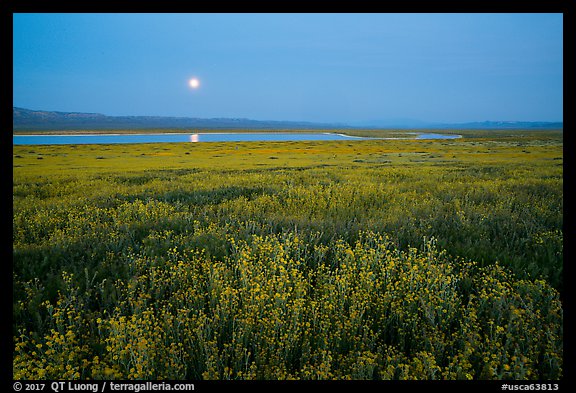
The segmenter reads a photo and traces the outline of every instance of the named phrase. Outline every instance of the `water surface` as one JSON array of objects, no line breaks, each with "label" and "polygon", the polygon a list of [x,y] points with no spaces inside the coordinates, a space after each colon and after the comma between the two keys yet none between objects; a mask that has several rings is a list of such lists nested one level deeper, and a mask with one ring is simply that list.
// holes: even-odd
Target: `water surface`
[{"label": "water surface", "polygon": [[89,134],[67,135],[13,135],[13,145],[41,145],[64,144],[104,144],[149,143],[180,142],[241,142],[264,141],[325,141],[379,139],[453,139],[461,136],[457,135],[422,133],[416,134],[412,137],[400,138],[372,138],[352,136],[334,133],[191,133],[161,133],[157,134]]}]

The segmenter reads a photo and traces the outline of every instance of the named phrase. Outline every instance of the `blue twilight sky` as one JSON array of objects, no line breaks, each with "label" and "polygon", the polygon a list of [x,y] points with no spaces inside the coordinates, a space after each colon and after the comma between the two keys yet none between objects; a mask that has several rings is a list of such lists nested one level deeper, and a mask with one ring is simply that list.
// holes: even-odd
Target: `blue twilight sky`
[{"label": "blue twilight sky", "polygon": [[[261,120],[292,120],[354,123],[408,119],[436,122],[459,122],[493,120],[561,121],[563,116],[563,14],[13,14],[13,105],[30,109],[103,113],[109,115],[147,115],[201,117],[240,117]],[[201,80],[199,89],[191,89],[187,83],[192,76]]]}]

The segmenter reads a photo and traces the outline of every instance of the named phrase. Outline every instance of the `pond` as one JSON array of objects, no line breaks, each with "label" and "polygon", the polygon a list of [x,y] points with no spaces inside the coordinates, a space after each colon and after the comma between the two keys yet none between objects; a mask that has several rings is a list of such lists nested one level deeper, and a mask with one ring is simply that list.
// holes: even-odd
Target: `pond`
[{"label": "pond", "polygon": [[262,141],[325,141],[348,140],[384,139],[450,139],[459,138],[460,135],[421,133],[411,133],[415,136],[404,138],[372,138],[351,136],[334,133],[191,133],[161,133],[151,134],[85,134],[63,135],[13,135],[13,145],[40,145],[63,144],[107,144],[130,143],[152,143],[175,142],[239,142]]}]

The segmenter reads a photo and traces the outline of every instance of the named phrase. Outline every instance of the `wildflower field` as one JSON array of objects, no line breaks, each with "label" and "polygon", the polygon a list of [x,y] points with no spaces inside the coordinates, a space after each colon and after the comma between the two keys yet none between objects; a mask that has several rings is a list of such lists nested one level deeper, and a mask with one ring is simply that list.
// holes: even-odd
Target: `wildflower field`
[{"label": "wildflower field", "polygon": [[189,143],[114,145],[13,146],[13,377],[17,379],[557,379],[563,377],[563,142],[562,131],[462,132],[463,138],[451,140],[369,140],[309,142]]}]

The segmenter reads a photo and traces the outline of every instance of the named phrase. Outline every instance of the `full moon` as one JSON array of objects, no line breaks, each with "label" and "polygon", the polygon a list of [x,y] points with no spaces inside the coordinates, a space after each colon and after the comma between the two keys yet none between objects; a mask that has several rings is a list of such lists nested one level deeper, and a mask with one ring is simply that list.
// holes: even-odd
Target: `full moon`
[{"label": "full moon", "polygon": [[194,89],[198,88],[200,84],[199,80],[197,78],[193,78],[189,80],[189,86]]}]

